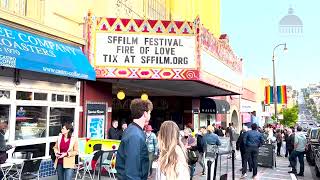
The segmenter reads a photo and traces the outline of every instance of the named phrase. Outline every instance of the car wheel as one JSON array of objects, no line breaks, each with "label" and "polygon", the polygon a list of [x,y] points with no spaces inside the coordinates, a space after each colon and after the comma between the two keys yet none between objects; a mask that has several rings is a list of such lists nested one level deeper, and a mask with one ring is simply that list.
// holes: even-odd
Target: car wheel
[{"label": "car wheel", "polygon": [[317,178],[318,177],[320,177],[320,174],[319,169],[316,165],[315,168]]},{"label": "car wheel", "polygon": [[306,158],[307,162],[311,163],[310,162],[310,153],[308,151],[306,154]]}]

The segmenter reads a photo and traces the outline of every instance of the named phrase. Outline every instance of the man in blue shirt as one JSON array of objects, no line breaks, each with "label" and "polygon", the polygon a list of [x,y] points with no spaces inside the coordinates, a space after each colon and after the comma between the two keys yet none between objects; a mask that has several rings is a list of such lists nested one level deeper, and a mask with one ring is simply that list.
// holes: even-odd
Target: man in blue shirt
[{"label": "man in blue shirt", "polygon": [[247,172],[247,162],[250,156],[252,160],[253,176],[254,180],[256,178],[257,172],[257,158],[259,150],[259,148],[263,143],[263,135],[259,132],[257,130],[258,127],[256,123],[253,123],[251,126],[252,130],[248,131],[244,136],[244,139],[243,139],[246,151],[245,156],[245,161],[244,166],[242,170],[242,174],[241,178],[243,178],[247,177],[246,170]]},{"label": "man in blue shirt", "polygon": [[134,99],[131,103],[130,108],[133,121],[128,127],[124,133],[117,153],[117,161],[116,165],[117,175],[118,180],[146,180],[148,177],[149,160],[148,153],[148,149],[146,143],[146,138],[145,134],[143,130],[144,126],[148,125],[153,107],[152,102],[148,100]]}]

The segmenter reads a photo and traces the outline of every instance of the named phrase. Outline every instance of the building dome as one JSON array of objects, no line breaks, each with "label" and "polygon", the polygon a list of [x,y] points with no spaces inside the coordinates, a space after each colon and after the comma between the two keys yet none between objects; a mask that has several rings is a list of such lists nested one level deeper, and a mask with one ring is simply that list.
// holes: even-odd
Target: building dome
[{"label": "building dome", "polygon": [[293,8],[289,8],[288,13],[289,14],[285,16],[280,20],[279,25],[279,29],[280,33],[287,34],[301,34],[303,31],[303,24],[301,19],[297,16],[292,13],[294,13]]},{"label": "building dome", "polygon": [[292,8],[289,8],[288,15],[285,16],[280,20],[279,25],[290,26],[302,26],[303,24],[301,20],[298,16],[294,15],[293,12],[294,12]]}]

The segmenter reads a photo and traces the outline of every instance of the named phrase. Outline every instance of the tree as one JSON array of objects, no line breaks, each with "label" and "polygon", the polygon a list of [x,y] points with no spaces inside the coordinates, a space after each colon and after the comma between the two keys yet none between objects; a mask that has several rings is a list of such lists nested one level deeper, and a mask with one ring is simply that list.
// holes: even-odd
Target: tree
[{"label": "tree", "polygon": [[299,110],[298,106],[295,106],[292,108],[283,109],[282,115],[283,113],[283,119],[279,122],[283,125],[287,127],[294,126],[296,123],[298,119]]}]

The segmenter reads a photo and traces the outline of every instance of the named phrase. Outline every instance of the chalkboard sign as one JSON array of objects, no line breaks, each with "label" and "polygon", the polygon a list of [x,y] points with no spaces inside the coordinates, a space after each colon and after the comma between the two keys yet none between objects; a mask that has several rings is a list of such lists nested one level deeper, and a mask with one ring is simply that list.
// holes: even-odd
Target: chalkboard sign
[{"label": "chalkboard sign", "polygon": [[272,168],[274,164],[274,150],[273,152],[274,146],[271,144],[266,144],[262,145],[259,149],[259,152],[257,160],[258,161],[258,165],[261,166],[266,167],[270,167]]},{"label": "chalkboard sign", "polygon": [[219,137],[219,139],[221,143],[222,144],[218,147],[219,149],[219,153],[222,154],[229,152],[231,152],[232,148],[231,149],[230,138],[228,137]]}]

